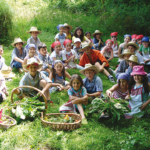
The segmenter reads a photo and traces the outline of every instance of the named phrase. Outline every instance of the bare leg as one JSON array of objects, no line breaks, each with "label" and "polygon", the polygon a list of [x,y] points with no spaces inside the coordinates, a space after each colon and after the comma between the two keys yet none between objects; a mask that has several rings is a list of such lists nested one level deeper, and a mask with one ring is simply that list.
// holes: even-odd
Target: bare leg
[{"label": "bare leg", "polygon": [[85,119],[84,111],[82,105],[83,104],[77,104],[78,109],[83,120],[84,117]]}]

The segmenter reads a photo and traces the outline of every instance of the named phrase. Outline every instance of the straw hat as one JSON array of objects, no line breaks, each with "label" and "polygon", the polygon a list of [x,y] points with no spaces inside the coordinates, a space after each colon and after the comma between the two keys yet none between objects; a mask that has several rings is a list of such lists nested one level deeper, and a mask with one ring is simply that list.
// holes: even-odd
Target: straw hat
[{"label": "straw hat", "polygon": [[130,42],[125,45],[126,47],[131,46],[132,46],[136,47],[136,51],[137,49],[138,51],[139,47],[136,43],[132,42]]},{"label": "straw hat", "polygon": [[69,27],[70,30],[72,30],[72,26],[67,24],[68,23],[64,23],[65,28],[66,27]]},{"label": "straw hat", "polygon": [[40,69],[43,65],[42,61],[38,62],[34,57],[31,58],[27,60],[27,65],[23,65],[23,67],[26,71],[27,70],[29,65],[37,64],[38,65],[38,69]]},{"label": "straw hat", "polygon": [[98,30],[94,30],[96,31],[91,35],[94,37],[95,37],[95,34],[98,34],[102,35],[103,33]]},{"label": "straw hat", "polygon": [[30,31],[26,31],[26,32],[31,34],[31,32],[38,32],[39,35],[40,33],[42,32],[38,30],[37,27],[32,27],[31,26]]},{"label": "straw hat", "polygon": [[123,58],[123,56],[127,54],[133,55],[135,54],[131,53],[129,49],[125,49],[122,54],[119,55],[119,58]]},{"label": "straw hat", "polygon": [[11,67],[4,65],[6,66],[3,66],[1,70],[0,71],[0,72],[3,76],[5,78],[11,78],[15,76],[14,72],[13,74],[11,68]]},{"label": "straw hat", "polygon": [[14,41],[15,42],[11,44],[14,48],[15,46],[15,44],[20,43],[24,44],[23,45],[27,42],[24,42],[20,39],[22,38],[15,38]]},{"label": "straw hat", "polygon": [[92,65],[89,63],[85,65],[84,69],[83,69],[79,71],[82,75],[86,75],[84,74],[85,70],[89,70],[90,69],[95,71],[95,74],[98,74],[99,72],[99,71],[95,65]]},{"label": "straw hat", "polygon": [[138,59],[138,57],[134,55],[131,55],[129,59],[126,61],[131,61],[136,63],[139,64]]}]

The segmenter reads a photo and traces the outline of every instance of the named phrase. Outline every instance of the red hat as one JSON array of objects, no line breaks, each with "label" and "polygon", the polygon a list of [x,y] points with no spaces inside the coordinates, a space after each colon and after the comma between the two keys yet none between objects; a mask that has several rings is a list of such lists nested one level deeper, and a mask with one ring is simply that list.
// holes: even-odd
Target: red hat
[{"label": "red hat", "polygon": [[133,39],[137,37],[137,34],[132,34],[134,35],[131,35],[132,40]]},{"label": "red hat", "polygon": [[58,41],[54,42],[51,46],[53,49],[56,45],[60,45],[62,44]]},{"label": "red hat", "polygon": [[137,35],[136,40],[141,39],[145,36],[142,35]]},{"label": "red hat", "polygon": [[65,39],[64,44],[63,42],[64,47],[67,43],[71,43],[73,42],[69,39]]},{"label": "red hat", "polygon": [[114,42],[110,39],[109,38],[106,42],[106,43],[110,41],[111,41],[113,45]]},{"label": "red hat", "polygon": [[111,36],[117,36],[118,34],[118,32],[114,32],[109,35]]}]

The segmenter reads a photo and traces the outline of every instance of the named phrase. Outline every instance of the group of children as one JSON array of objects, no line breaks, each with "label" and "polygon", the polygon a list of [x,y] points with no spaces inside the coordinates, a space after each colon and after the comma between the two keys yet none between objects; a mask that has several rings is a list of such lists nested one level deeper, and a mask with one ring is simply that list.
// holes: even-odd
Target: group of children
[{"label": "group of children", "polygon": [[[129,108],[131,109],[131,113],[125,114],[126,119],[134,116],[139,117],[143,116],[150,102],[148,99],[150,89],[150,85],[148,82],[147,74],[144,70],[144,65],[150,67],[149,42],[149,38],[142,35],[134,35],[130,36],[129,34],[124,35],[124,42],[118,46],[117,41],[118,32],[114,32],[110,34],[111,38],[104,42],[101,37],[102,33],[97,29],[92,35],[95,39],[91,40],[91,33],[89,32],[84,33],[82,28],[78,27],[75,29],[74,34],[71,33],[72,27],[66,23],[64,24],[59,24],[56,29],[60,32],[55,37],[55,42],[52,43],[51,48],[51,53],[48,52],[46,44],[41,42],[37,36],[42,32],[35,27],[31,27],[30,31],[26,32],[32,35],[27,41],[27,45],[23,47],[25,43],[20,38],[16,38],[12,44],[13,48],[12,57],[10,64],[12,68],[18,68],[20,73],[26,72],[25,73],[20,82],[19,86],[27,85],[35,87],[41,90],[46,97],[49,103],[53,103],[50,99],[50,93],[57,91],[68,90],[69,101],[60,107],[59,112],[71,112],[76,113],[78,110],[82,118],[82,124],[88,124],[83,110],[88,103],[88,98],[103,97],[103,87],[102,80],[96,75],[100,72],[105,74],[111,82],[116,82],[111,74],[115,74],[118,83],[106,91],[107,96],[116,98],[129,99]],[[2,75],[2,71],[5,65],[5,61],[2,56],[4,47],[0,46],[0,100],[3,101],[8,93],[4,83],[5,79]],[[33,90],[28,88],[21,88],[13,91],[18,97],[22,98],[26,95],[30,96],[34,96],[38,93]],[[119,64],[114,72],[109,66],[109,62],[115,57],[119,57]],[[78,74],[70,75],[66,70],[71,68],[77,68],[81,74],[85,76],[83,80]],[[66,81],[67,77],[70,82]],[[79,61],[79,64],[76,62]]]}]

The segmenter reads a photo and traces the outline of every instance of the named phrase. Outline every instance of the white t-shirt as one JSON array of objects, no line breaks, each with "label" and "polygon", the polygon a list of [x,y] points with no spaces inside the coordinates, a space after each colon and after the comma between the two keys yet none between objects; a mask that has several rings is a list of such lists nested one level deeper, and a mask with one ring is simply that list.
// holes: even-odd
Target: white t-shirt
[{"label": "white t-shirt", "polygon": [[56,60],[62,60],[62,51],[59,52],[59,55],[57,54],[55,50],[51,53],[50,58],[50,60],[53,62],[54,61],[53,58],[56,58]]},{"label": "white t-shirt", "polygon": [[64,47],[63,44],[64,41],[66,36],[66,33],[63,33],[61,36],[58,32],[58,34],[56,34],[55,38],[54,38],[56,42],[56,38],[59,39],[60,42],[62,47]]}]

